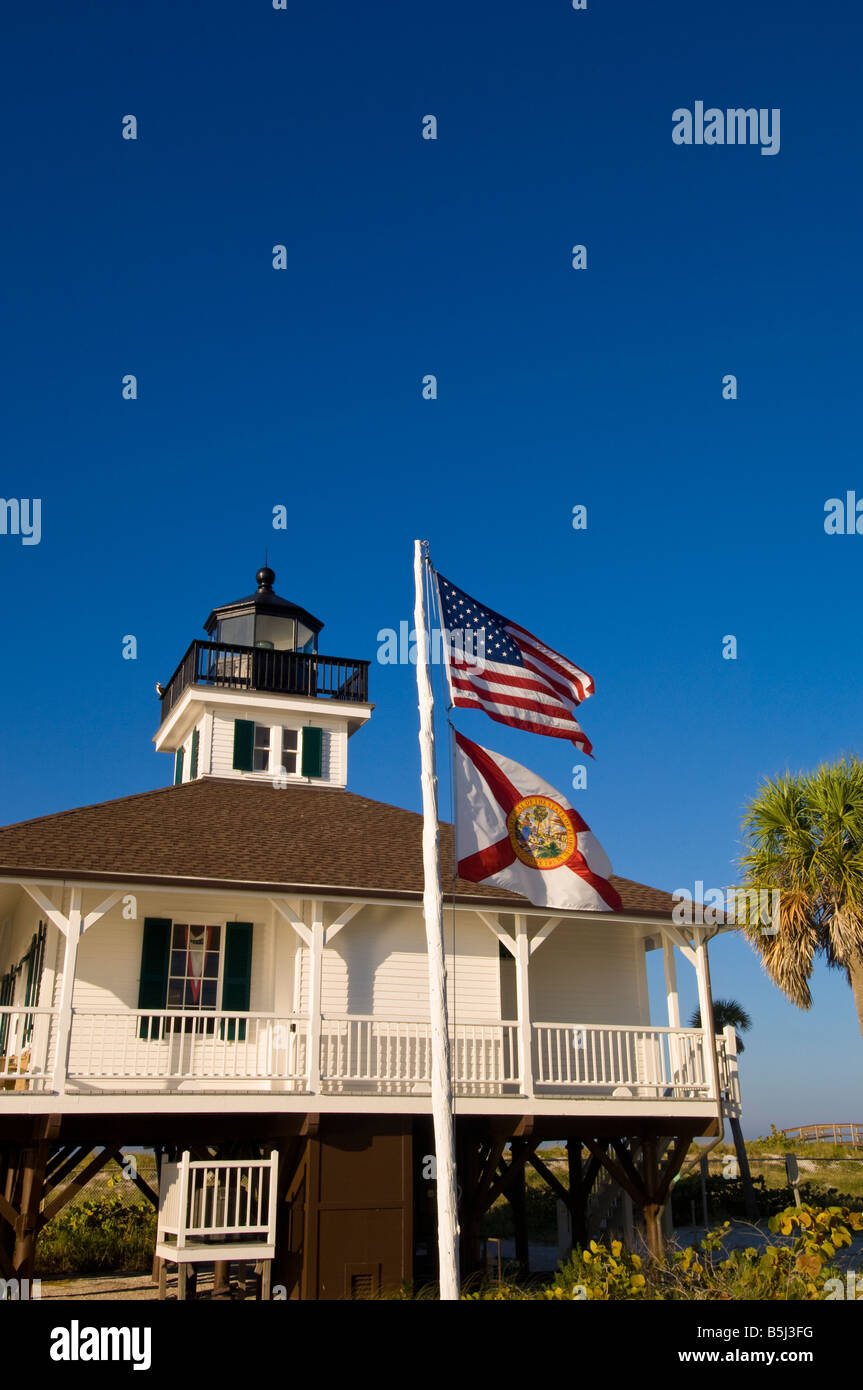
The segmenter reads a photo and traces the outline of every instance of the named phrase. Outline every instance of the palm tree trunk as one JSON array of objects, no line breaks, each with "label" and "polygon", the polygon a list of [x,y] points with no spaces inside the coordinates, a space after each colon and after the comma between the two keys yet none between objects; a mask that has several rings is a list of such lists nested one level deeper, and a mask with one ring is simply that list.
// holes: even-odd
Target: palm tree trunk
[{"label": "palm tree trunk", "polygon": [[852,990],[855,1002],[860,1030],[863,1035],[863,954],[853,957],[849,966],[849,973]]},{"label": "palm tree trunk", "polygon": [[739,1117],[731,1117],[729,1121],[742,1182],[747,1219],[754,1221],[759,1220],[760,1213],[752,1178]]}]

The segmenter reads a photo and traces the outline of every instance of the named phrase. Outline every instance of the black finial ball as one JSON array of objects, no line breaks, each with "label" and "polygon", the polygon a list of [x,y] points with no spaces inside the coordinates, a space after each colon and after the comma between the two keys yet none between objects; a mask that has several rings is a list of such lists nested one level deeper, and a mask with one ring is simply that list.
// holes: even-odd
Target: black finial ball
[{"label": "black finial ball", "polygon": [[272,590],[276,576],[274,571],[270,568],[266,566],[258,570],[256,575],[259,591]]}]

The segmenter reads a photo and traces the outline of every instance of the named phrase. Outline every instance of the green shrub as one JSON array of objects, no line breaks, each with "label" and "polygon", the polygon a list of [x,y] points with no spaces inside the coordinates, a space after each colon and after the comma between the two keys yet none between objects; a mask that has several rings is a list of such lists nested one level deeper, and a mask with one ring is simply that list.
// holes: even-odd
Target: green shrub
[{"label": "green shrub", "polygon": [[822,1208],[791,1206],[771,1217],[769,1229],[783,1240],[758,1250],[752,1247],[722,1255],[722,1243],[730,1228],[730,1222],[708,1233],[698,1249],[672,1250],[664,1260],[643,1264],[639,1257],[624,1250],[620,1241],[614,1240],[608,1246],[592,1241],[587,1249],[574,1251],[570,1259],[561,1265],[551,1282],[520,1285],[509,1277],[499,1283],[488,1280],[466,1287],[461,1297],[467,1301],[585,1301],[682,1300],[729,1301],[741,1300],[778,1301],[823,1299],[826,1282],[837,1273],[833,1262],[838,1252],[851,1244],[852,1232],[863,1231],[863,1214],[836,1205]]},{"label": "green shrub", "polygon": [[153,1258],[156,1228],[156,1213],[149,1203],[137,1202],[127,1206],[118,1196],[90,1200],[66,1207],[44,1227],[38,1238],[36,1256],[36,1271],[38,1275],[124,1270],[138,1271],[148,1268]]},{"label": "green shrub", "polygon": [[[747,1216],[742,1179],[725,1179],[718,1175],[712,1175],[705,1180],[710,1216],[712,1220],[745,1220]],[[702,1220],[701,1180],[698,1173],[688,1175],[672,1186],[672,1212],[675,1225],[688,1225],[691,1221],[693,1201],[695,1205],[696,1224]],[[812,1207],[828,1207],[839,1206],[854,1212],[863,1211],[863,1196],[839,1193],[814,1182],[805,1182],[798,1185],[802,1201]],[[794,1191],[788,1186],[768,1187],[762,1174],[752,1178],[761,1218],[770,1218],[795,1204]]]}]

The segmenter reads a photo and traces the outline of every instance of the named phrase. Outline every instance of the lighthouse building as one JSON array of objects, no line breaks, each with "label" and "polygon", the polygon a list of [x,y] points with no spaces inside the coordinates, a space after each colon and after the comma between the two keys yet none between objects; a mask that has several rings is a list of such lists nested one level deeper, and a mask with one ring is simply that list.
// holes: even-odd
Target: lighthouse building
[{"label": "lighthouse building", "polygon": [[[251,595],[214,609],[161,692],[155,747],[172,759],[169,786],[0,828],[0,1277],[30,1277],[40,1225],[70,1197],[69,1175],[87,1154],[93,1171],[123,1147],[151,1146],[165,1166],[184,1153],[230,1164],[273,1157],[274,1283],[292,1300],[360,1297],[435,1276],[434,1150],[431,1117],[431,1053],[420,815],[347,791],[351,738],[387,740],[386,729],[372,724],[368,661],[320,653],[321,620],[274,592],[274,571],[262,568]],[[527,1262],[524,1180],[528,1164],[554,1184],[575,1241],[625,1209],[655,1244],[667,1195],[693,1137],[721,1135],[725,1117],[740,1112],[734,1036],[680,1026],[676,965],[695,970],[703,1019],[710,1019],[707,940],[716,928],[674,924],[669,894],[616,876],[623,912],[548,912],[513,893],[452,878],[452,829],[441,825],[447,973],[463,1272],[480,1266],[482,1215],[501,1194],[512,1202],[519,1255]],[[661,1019],[650,1018],[646,955],[663,954],[666,1001]],[[550,1139],[568,1145],[566,1182],[554,1178],[538,1147]]]}]

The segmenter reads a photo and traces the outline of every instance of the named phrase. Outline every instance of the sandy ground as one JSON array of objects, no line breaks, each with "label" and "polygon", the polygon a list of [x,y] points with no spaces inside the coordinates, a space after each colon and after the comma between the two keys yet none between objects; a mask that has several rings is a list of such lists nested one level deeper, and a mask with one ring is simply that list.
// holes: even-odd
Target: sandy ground
[{"label": "sandy ground", "polygon": [[[141,1301],[158,1301],[158,1289],[148,1273],[132,1275],[111,1275],[99,1277],[89,1276],[78,1278],[63,1276],[42,1279],[42,1301],[76,1301],[97,1302],[130,1300]],[[202,1267],[199,1272],[197,1284],[197,1296],[208,1301],[212,1296],[212,1268]],[[167,1302],[176,1300],[176,1273],[169,1270],[167,1290]],[[241,1296],[234,1279],[232,1286],[232,1298],[240,1300]]]}]

